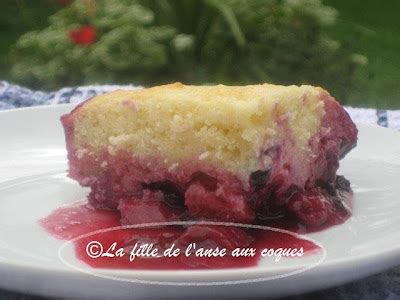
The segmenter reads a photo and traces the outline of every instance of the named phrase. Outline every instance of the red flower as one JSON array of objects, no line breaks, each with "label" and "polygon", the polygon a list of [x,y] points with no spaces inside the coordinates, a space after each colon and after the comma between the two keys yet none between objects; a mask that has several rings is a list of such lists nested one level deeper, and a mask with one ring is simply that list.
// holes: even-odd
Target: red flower
[{"label": "red flower", "polygon": [[78,45],[85,46],[89,46],[94,43],[94,42],[96,38],[96,32],[95,28],[89,25],[85,25],[75,29],[71,29],[69,32],[69,37],[72,42]]}]

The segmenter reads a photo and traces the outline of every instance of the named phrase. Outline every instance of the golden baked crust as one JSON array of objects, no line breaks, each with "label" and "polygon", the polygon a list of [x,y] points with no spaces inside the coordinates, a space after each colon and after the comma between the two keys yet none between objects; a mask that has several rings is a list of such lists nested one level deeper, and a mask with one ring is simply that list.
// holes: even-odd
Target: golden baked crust
[{"label": "golden baked crust", "polygon": [[324,104],[320,96],[325,91],[318,87],[306,86],[282,86],[267,84],[243,86],[189,86],[177,83],[145,89],[130,91],[120,90],[95,97],[87,102],[76,112],[75,129],[75,147],[78,152],[87,151],[95,152],[106,145],[111,153],[121,149],[130,151],[138,156],[145,155],[161,156],[168,166],[174,166],[182,161],[190,159],[198,159],[234,172],[247,172],[260,168],[263,163],[259,159],[259,151],[272,147],[282,139],[287,139],[290,133],[298,159],[306,159],[308,141],[318,130],[320,121],[324,114]]}]

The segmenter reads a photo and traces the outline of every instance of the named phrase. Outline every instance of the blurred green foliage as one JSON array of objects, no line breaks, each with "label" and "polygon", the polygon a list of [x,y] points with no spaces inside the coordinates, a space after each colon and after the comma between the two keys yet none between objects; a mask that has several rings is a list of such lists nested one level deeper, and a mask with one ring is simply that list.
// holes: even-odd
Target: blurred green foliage
[{"label": "blurred green foliage", "polygon": [[[323,3],[337,9],[340,14],[316,1],[299,0],[285,1],[281,0],[219,1],[193,0],[178,0],[108,1],[113,3],[122,2],[122,6],[111,5],[113,16],[106,18],[100,16],[104,0],[96,1],[95,16],[92,7],[85,6],[77,11],[69,7],[64,7],[60,0],[3,0],[0,12],[0,78],[17,81],[35,88],[56,88],[62,86],[98,82],[156,84],[178,80],[191,83],[246,83],[266,81],[287,84],[308,82],[326,87],[343,102],[353,105],[398,108],[400,104],[400,20],[397,16],[400,4],[397,0],[388,0],[382,3],[372,0],[323,0]],[[68,38],[68,30],[95,21],[99,17],[110,24],[99,24],[96,44],[89,48],[75,45]],[[149,13],[143,14],[152,20],[146,24],[118,17],[122,10],[117,8],[133,3]],[[133,40],[130,30],[117,31],[102,41],[115,25],[123,27],[131,22],[139,29]],[[9,51],[20,35],[28,31],[36,31],[29,34],[35,43],[16,47]],[[61,9],[60,14],[70,14],[62,24],[48,17]],[[155,25],[152,38],[138,43],[139,37]],[[42,34],[62,43],[51,44],[41,43]],[[14,65],[20,65],[20,75],[11,77],[10,68]],[[285,5],[292,6],[292,12],[282,11]],[[61,64],[52,62],[57,56],[62,57]],[[360,67],[367,59],[357,52],[369,58],[366,66]],[[86,4],[95,1],[85,0]],[[151,51],[145,50],[151,45]]]},{"label": "blurred green foliage", "polygon": [[400,20],[399,16],[400,8],[400,1],[396,0],[387,0],[383,1],[369,0],[324,0],[325,3],[334,7],[340,12],[335,26],[329,29],[329,34],[339,40],[346,40],[351,42],[351,47],[357,52],[362,53],[367,56],[369,62],[367,67],[358,69],[354,75],[355,79],[360,83],[350,90],[346,95],[347,102],[357,106],[361,106],[395,108],[400,109]]},{"label": "blurred green foliage", "polygon": [[[174,35],[174,28],[154,26],[154,17],[152,12],[135,1],[110,1],[102,0],[100,1],[76,1],[59,11],[48,19],[51,25],[42,30],[29,32],[23,35],[17,42],[12,54],[13,58],[11,74],[17,81],[33,87],[57,88],[62,86],[98,82],[106,83],[115,82],[140,81],[147,82],[149,77],[156,74],[157,70],[168,63],[167,49],[168,43]],[[74,44],[69,37],[70,30],[85,24],[89,24],[97,30],[96,42],[91,46],[82,46]]]},{"label": "blurred green foliage", "polygon": [[61,6],[57,3],[47,0],[35,0],[34,2],[30,2],[22,0],[1,0],[0,19],[0,78],[9,79],[9,70],[10,68],[9,53],[10,46],[15,43],[18,38],[27,31],[36,29],[40,29],[48,25],[47,17],[50,15],[55,13]]},{"label": "blurred green foliage", "polygon": [[[353,73],[367,60],[362,56],[354,53],[348,45],[333,39],[326,34],[325,27],[334,25],[336,21],[336,11],[317,0],[168,0],[124,0],[116,1],[108,0],[88,1],[74,1],[49,18],[50,25],[42,30],[29,32],[18,40],[13,50],[12,76],[17,81],[33,87],[48,88],[90,83],[137,83],[146,85],[157,84],[179,80],[188,83],[216,83],[239,84],[266,82],[289,84],[299,84],[306,83],[323,86],[342,99],[355,85]],[[69,38],[69,30],[90,23],[97,31],[96,42],[90,46],[75,45]]]}]

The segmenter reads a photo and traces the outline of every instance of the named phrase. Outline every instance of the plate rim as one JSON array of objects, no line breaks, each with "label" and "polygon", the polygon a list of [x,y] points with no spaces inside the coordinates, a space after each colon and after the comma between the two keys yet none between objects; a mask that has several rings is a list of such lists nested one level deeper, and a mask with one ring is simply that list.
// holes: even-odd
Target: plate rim
[{"label": "plate rim", "polygon": [[[141,274],[167,277],[171,275],[185,277],[190,274],[192,276],[203,276],[217,273],[222,276],[243,275],[244,272],[247,275],[259,274],[264,273],[267,268],[254,266],[256,267],[217,269],[191,270],[135,270],[113,269],[96,269],[103,273],[113,275],[135,275],[139,276]],[[328,262],[324,261],[316,268],[323,269],[327,269],[335,267],[340,269],[345,268],[351,269],[354,264],[364,262],[363,266],[367,266],[372,264],[376,264],[377,260],[382,262],[391,260],[400,259],[400,243],[393,243],[393,247],[388,249],[384,247],[383,251],[368,252],[368,254],[360,255],[356,257],[351,257],[337,258]],[[0,111],[0,117],[9,114],[17,114],[25,112],[32,112],[44,110],[49,110],[56,114],[61,115],[67,109],[72,109],[80,103],[66,103],[64,104],[55,104],[43,105],[9,109],[9,110]],[[55,272],[65,274],[72,274],[83,273],[70,268],[63,269],[44,265],[41,267],[0,260],[0,272],[5,269],[10,268],[17,268],[34,270],[38,272]],[[400,132],[398,129],[379,126],[380,125],[364,122],[355,122],[358,129],[365,130],[378,130],[387,133],[396,134],[400,139]],[[279,272],[284,268],[288,269],[293,268],[288,266],[279,268]],[[2,180],[0,185],[5,184],[9,180]],[[12,178],[11,181],[18,181],[18,178]],[[41,175],[39,174],[30,175],[30,177]],[[353,219],[351,217],[347,222]],[[0,155],[0,161],[2,160]],[[275,270],[278,268],[272,268]]]}]

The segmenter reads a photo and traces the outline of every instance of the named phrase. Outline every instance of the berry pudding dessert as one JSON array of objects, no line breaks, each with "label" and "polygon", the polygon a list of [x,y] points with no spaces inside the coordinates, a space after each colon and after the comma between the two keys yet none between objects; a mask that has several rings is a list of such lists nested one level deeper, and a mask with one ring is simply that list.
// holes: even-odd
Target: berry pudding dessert
[{"label": "berry pudding dessert", "polygon": [[[264,224],[302,232],[312,231],[344,222],[351,214],[350,200],[352,193],[349,182],[342,176],[336,174],[340,161],[357,143],[357,128],[341,105],[326,91],[319,87],[305,86],[282,86],[267,84],[243,86],[190,86],[177,83],[140,90],[112,92],[89,99],[61,118],[65,130],[69,164],[69,176],[90,189],[88,205],[96,210],[114,212],[119,224],[124,225],[188,220]],[[242,228],[224,228],[216,226],[194,226],[186,227],[174,233],[174,241],[190,241],[248,245],[261,238]]]}]

